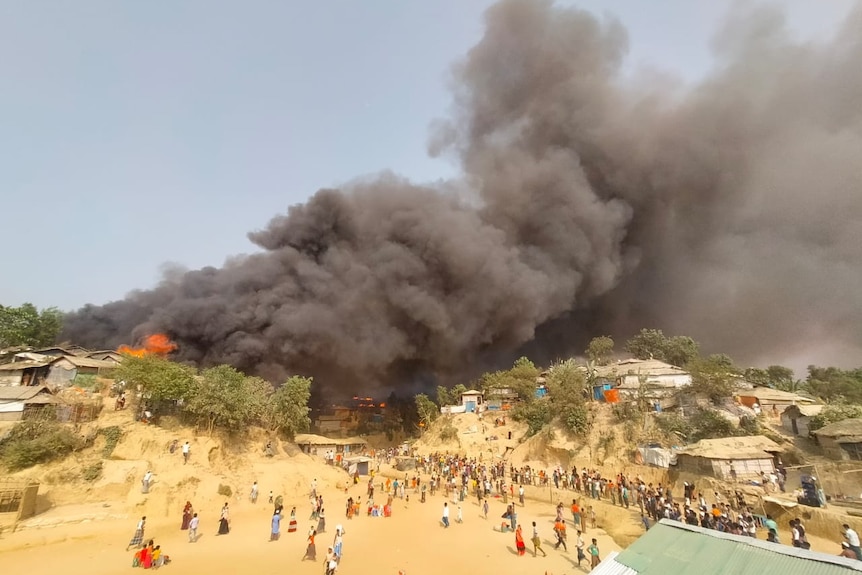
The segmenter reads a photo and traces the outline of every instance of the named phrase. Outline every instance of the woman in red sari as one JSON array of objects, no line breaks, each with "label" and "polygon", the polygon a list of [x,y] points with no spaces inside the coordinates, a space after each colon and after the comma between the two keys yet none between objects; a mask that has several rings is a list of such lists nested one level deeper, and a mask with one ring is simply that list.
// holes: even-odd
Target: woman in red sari
[{"label": "woman in red sari", "polygon": [[522,533],[522,529],[521,525],[518,525],[515,532],[515,539],[517,551],[519,556],[523,556],[525,554],[526,548]]},{"label": "woman in red sari", "polygon": [[141,560],[140,558],[141,565],[144,569],[148,569],[152,567],[154,541],[150,540],[148,544],[145,548],[141,550]]},{"label": "woman in red sari", "polygon": [[181,530],[186,530],[189,528],[189,524],[193,515],[193,509],[191,503],[187,501],[183,509],[182,519]]}]

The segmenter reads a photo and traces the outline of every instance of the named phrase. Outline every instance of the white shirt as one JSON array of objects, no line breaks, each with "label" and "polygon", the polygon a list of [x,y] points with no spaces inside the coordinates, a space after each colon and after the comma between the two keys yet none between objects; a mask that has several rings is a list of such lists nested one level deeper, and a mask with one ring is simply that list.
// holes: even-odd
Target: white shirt
[{"label": "white shirt", "polygon": [[190,522],[189,524],[189,528],[195,530],[193,529],[197,529],[199,522],[199,518],[197,517],[193,517]]},{"label": "white shirt", "polygon": [[858,534],[852,529],[848,529],[844,532],[850,546],[856,547],[860,546],[860,540]]},{"label": "white shirt", "polygon": [[448,506],[444,506],[443,511],[443,516],[444,518],[448,518],[449,516],[449,508]]},{"label": "white shirt", "polygon": [[182,452],[185,454],[190,453],[190,446],[187,442],[183,445]]}]

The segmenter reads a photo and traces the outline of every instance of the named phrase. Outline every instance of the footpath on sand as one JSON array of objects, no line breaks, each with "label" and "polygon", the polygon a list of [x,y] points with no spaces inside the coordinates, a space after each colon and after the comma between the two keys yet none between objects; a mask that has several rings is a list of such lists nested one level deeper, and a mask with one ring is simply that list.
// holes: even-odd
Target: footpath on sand
[{"label": "footpath on sand", "polygon": [[[475,498],[462,502],[464,523],[456,523],[457,503],[451,515],[451,527],[444,529],[441,522],[444,495],[429,496],[426,503],[419,503],[419,496],[409,492],[410,502],[394,499],[392,518],[370,517],[364,514],[346,521],[343,507],[348,496],[365,498],[365,481],[348,490],[330,485],[319,488],[324,497],[327,520],[326,532],[317,536],[317,563],[301,560],[306,550],[306,533],[312,524],[307,493],[285,495],[285,510],[296,505],[299,530],[293,534],[283,529],[280,541],[269,542],[272,508],[263,497],[254,505],[245,498],[232,498],[231,533],[217,536],[219,508],[197,510],[201,515],[200,540],[192,545],[180,527],[181,510],[175,510],[176,518],[160,519],[149,513],[145,539],[153,538],[173,560],[162,568],[169,572],[229,575],[248,571],[260,575],[291,573],[321,575],[326,548],[331,545],[337,523],[345,526],[343,560],[338,573],[373,575],[404,573],[408,575],[436,575],[444,571],[506,574],[588,572],[587,562],[578,570],[574,531],[568,531],[569,552],[554,549],[553,523],[556,505],[528,499],[526,507],[517,506],[518,522],[524,526],[528,554],[517,556],[514,533],[500,533],[500,518],[506,507],[501,500],[491,500],[488,520],[482,518],[482,511]],[[138,517],[119,520],[114,519],[3,534],[0,545],[5,573],[62,572],[66,575],[113,575],[131,567],[133,552],[125,550]],[[586,541],[596,536],[602,556],[619,548],[603,530],[590,529]],[[531,522],[536,521],[547,557],[532,557]],[[266,490],[266,482],[261,480],[261,489]]]}]

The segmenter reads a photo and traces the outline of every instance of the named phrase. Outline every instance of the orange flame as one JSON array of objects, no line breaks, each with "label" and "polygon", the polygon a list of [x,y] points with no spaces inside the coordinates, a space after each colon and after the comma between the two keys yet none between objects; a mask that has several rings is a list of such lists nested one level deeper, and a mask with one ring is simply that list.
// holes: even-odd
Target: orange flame
[{"label": "orange flame", "polygon": [[165,356],[177,349],[177,345],[165,334],[153,334],[145,338],[142,347],[135,348],[125,345],[120,346],[117,351],[122,354],[130,355],[136,357],[143,357],[149,355]]}]

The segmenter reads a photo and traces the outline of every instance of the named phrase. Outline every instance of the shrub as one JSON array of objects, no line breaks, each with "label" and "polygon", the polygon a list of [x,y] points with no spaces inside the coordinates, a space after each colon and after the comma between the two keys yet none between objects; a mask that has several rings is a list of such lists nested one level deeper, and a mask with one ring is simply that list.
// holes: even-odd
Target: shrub
[{"label": "shrub", "polygon": [[533,436],[552,420],[552,413],[549,402],[544,399],[527,403],[522,403],[516,406],[512,411],[512,418],[518,421],[526,423],[528,427],[527,436]]},{"label": "shrub", "polygon": [[82,478],[87,481],[94,481],[101,477],[103,468],[103,464],[102,461],[97,461],[97,462],[84,468],[81,474]]},{"label": "shrub", "polygon": [[217,491],[218,494],[227,497],[231,497],[233,493],[231,487],[228,485],[223,484],[219,484]]},{"label": "shrub", "polygon": [[102,454],[104,458],[109,458],[113,452],[122,437],[123,433],[121,429],[117,426],[110,426],[99,430],[100,434],[105,437],[105,444],[103,448]]},{"label": "shrub", "polygon": [[832,404],[826,406],[820,413],[812,417],[809,424],[809,430],[813,432],[829,424],[848,419],[862,417],[862,406],[847,404]]},{"label": "shrub", "polygon": [[37,464],[63,458],[70,453],[84,447],[86,443],[69,428],[56,422],[32,420],[18,423],[4,441],[0,445],[0,459],[9,470],[15,471],[27,468]]},{"label": "shrub", "polygon": [[440,430],[440,436],[441,440],[448,441],[454,440],[458,438],[458,430],[451,422],[447,421],[444,426]]}]

